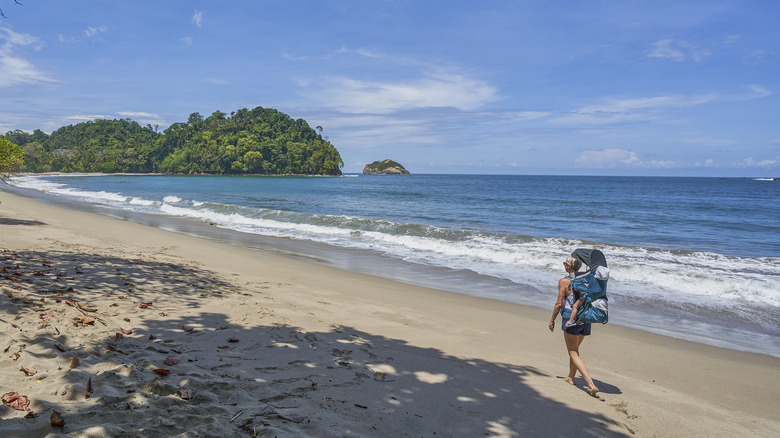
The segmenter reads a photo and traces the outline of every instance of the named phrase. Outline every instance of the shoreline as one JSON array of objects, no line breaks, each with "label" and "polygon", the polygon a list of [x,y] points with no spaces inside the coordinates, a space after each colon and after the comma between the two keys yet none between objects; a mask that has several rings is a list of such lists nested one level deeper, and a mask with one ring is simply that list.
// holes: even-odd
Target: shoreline
[{"label": "shoreline", "polygon": [[[554,435],[625,436],[741,435],[772,436],[780,433],[780,416],[773,407],[780,390],[768,384],[780,377],[780,358],[707,346],[615,326],[596,327],[583,346],[583,357],[602,393],[598,400],[560,380],[568,368],[562,335],[547,331],[548,311],[411,285],[340,270],[280,255],[270,250],[242,248],[98,215],[48,205],[0,190],[0,249],[47,258],[82,295],[77,297],[97,308],[106,326],[71,327],[40,324],[40,312],[72,316],[73,308],[39,295],[46,276],[11,292],[20,302],[3,295],[2,319],[22,327],[22,331],[0,323],[11,350],[2,356],[4,391],[26,395],[39,416],[29,420],[7,406],[0,408],[0,433],[58,433],[48,424],[50,411],[56,408],[68,422],[61,433],[121,436],[122,427],[138,436],[167,436],[185,433],[201,421],[212,431],[238,430],[234,436],[283,436],[544,436]],[[71,355],[51,349],[55,340],[81,354],[81,365],[67,373]],[[105,350],[121,327],[134,333],[124,336],[123,354]],[[179,349],[180,363],[168,367],[157,346]],[[176,394],[182,385],[194,386],[195,396],[187,401]],[[25,306],[24,298],[46,298],[41,308]],[[90,375],[96,391],[88,398],[81,394]],[[100,346],[104,353],[99,357],[84,352],[88,345]],[[25,378],[18,367],[36,368],[40,374]],[[7,356],[21,344],[27,345],[17,361]],[[153,368],[171,368],[170,376],[155,376]],[[138,302],[153,302],[153,313],[139,308]],[[77,269],[91,277],[87,283],[80,281]],[[140,429],[145,419],[159,428]],[[117,299],[120,292],[133,303]],[[147,339],[156,332],[159,343]],[[9,281],[1,281],[4,295]]]},{"label": "shoreline", "polygon": [[[172,216],[159,213],[146,213],[60,196],[31,188],[11,187],[10,192],[40,202],[71,210],[93,213],[247,249],[260,249],[347,271],[389,279],[412,285],[437,289],[545,310],[549,308],[550,296],[549,285],[555,283],[557,276],[553,274],[544,282],[523,282],[522,278],[512,280],[478,273],[468,268],[460,270],[446,267],[424,264],[420,265],[365,249],[345,247],[292,237],[276,237],[239,231],[229,227],[187,216]],[[738,315],[724,314],[717,309],[698,306],[679,306],[674,303],[666,303],[657,309],[653,309],[654,302],[638,301],[630,293],[622,295],[613,295],[610,302],[613,310],[609,324],[637,329],[646,332],[702,344],[746,352],[764,354],[780,358],[780,339],[760,322],[773,315],[750,313],[750,309]],[[743,315],[752,315],[748,321]]]}]

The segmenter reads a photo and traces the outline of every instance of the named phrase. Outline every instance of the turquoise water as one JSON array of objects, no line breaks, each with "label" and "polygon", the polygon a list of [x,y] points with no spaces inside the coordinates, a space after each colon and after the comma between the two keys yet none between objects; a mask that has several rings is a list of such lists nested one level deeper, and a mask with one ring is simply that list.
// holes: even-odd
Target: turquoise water
[{"label": "turquoise water", "polygon": [[292,253],[311,254],[336,267],[537,307],[552,308],[555,282],[561,275],[562,260],[577,247],[595,247],[604,251],[613,274],[610,281],[610,322],[715,345],[780,356],[780,203],[780,183],[764,179],[447,175],[308,177],[241,177],[102,175],[29,176],[15,180],[15,186],[75,206],[96,208],[105,213],[190,219],[217,226],[188,231],[208,237],[218,230],[234,230],[233,245],[253,241],[254,237],[283,238]]}]

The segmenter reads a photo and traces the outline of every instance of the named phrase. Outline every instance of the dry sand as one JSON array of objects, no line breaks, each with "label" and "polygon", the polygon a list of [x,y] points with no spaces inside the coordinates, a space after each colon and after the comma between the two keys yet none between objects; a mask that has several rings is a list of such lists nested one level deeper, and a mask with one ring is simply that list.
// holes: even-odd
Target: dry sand
[{"label": "dry sand", "polygon": [[[479,299],[346,272],[260,250],[242,249],[94,214],[54,207],[0,190],[0,349],[0,392],[20,397],[0,407],[0,437],[168,437],[172,436],[347,437],[710,436],[780,436],[780,359],[705,346],[610,325],[598,326],[582,346],[582,355],[601,391],[599,399],[588,396],[579,377],[576,388],[562,381],[569,364],[560,330],[548,331],[549,311]],[[57,411],[64,426],[52,426],[52,413]],[[555,299],[555,285],[550,286],[550,309]]]}]

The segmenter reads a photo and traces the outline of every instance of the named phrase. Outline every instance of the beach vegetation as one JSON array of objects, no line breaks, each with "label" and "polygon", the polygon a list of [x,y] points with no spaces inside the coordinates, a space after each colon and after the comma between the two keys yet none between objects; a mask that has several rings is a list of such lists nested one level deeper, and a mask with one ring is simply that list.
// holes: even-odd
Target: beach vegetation
[{"label": "beach vegetation", "polygon": [[391,167],[396,167],[403,168],[403,166],[396,162],[387,158],[386,160],[376,161],[368,165],[373,168],[381,171],[386,170]]},{"label": "beach vegetation", "polygon": [[10,176],[19,170],[19,169],[23,164],[23,152],[22,148],[4,136],[0,134],[0,183],[5,183]]},{"label": "beach vegetation", "polygon": [[408,174],[411,173],[407,170],[400,164],[395,161],[388,159],[376,161],[366,165],[363,171],[364,174]]},{"label": "beach vegetation", "polygon": [[343,162],[338,151],[322,134],[322,128],[312,129],[304,119],[295,119],[275,109],[258,107],[251,110],[243,109],[228,114],[217,110],[206,118],[197,112],[190,114],[186,122],[174,123],[162,132],[155,126],[143,126],[131,119],[97,120],[62,127],[48,135],[37,129],[31,134],[20,130],[8,131],[7,136],[22,148],[25,161],[19,170],[31,172],[163,173],[170,174],[252,174],[275,175],[283,174],[328,175],[340,175]]}]

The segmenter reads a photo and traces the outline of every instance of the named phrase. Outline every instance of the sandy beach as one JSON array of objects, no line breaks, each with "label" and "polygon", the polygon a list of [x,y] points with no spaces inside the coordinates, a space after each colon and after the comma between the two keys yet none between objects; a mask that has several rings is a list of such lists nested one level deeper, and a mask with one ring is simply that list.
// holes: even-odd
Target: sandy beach
[{"label": "sandy beach", "polygon": [[[580,351],[600,391],[598,399],[589,396],[580,377],[575,388],[563,381],[569,365],[558,321],[554,334],[547,329],[550,311],[444,292],[334,269],[267,251],[240,248],[99,215],[59,208],[0,190],[0,331],[2,335],[0,431],[1,437],[199,437],[203,436],[314,437],[464,437],[589,436],[688,437],[780,436],[780,359],[706,346],[610,325],[596,327]],[[555,285],[550,285],[550,310],[555,299]]]}]

